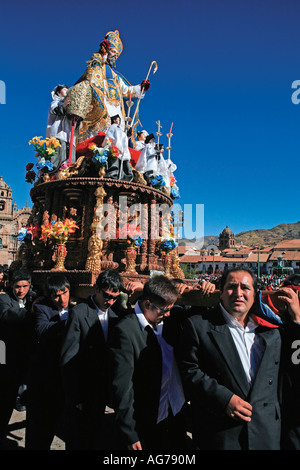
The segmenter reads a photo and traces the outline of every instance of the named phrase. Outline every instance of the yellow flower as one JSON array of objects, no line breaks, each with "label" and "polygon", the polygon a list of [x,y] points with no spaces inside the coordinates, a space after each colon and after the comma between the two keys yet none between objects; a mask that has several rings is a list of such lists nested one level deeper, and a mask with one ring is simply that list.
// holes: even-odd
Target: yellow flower
[{"label": "yellow flower", "polygon": [[95,144],[90,144],[88,148],[91,150],[95,150],[97,148]]},{"label": "yellow flower", "polygon": [[39,137],[35,137],[34,140],[33,144],[35,145],[39,145],[42,146],[45,142],[46,141],[41,139],[43,138]]},{"label": "yellow flower", "polygon": [[50,155],[54,153],[55,153],[55,149],[48,147],[47,150],[48,155]]},{"label": "yellow flower", "polygon": [[56,148],[60,146],[61,146],[61,145],[58,139],[57,139],[53,137],[51,138],[47,138],[46,141],[46,146],[48,147],[52,146],[52,147]]},{"label": "yellow flower", "polygon": [[34,137],[29,141],[30,146],[32,143],[34,146],[41,137],[36,137],[38,136]]}]

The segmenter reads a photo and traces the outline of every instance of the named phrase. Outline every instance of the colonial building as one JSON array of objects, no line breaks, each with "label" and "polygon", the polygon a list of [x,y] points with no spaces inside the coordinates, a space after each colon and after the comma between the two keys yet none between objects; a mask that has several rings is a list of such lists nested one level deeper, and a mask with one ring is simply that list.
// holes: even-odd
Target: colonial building
[{"label": "colonial building", "polygon": [[223,251],[225,249],[234,248],[235,246],[235,237],[233,233],[229,227],[227,225],[226,227],[219,236],[219,247],[220,251]]},{"label": "colonial building", "polygon": [[285,240],[273,246],[250,246],[236,245],[233,233],[227,226],[220,235],[219,240],[219,250],[201,249],[190,247],[186,249],[180,247],[179,254],[181,267],[186,267],[186,272],[190,271],[197,274],[219,274],[225,270],[236,267],[243,267],[250,268],[259,275],[282,274],[300,273],[300,240]]},{"label": "colonial building", "polygon": [[0,265],[9,265],[15,260],[18,246],[17,236],[19,231],[22,226],[26,226],[29,217],[31,213],[31,210],[27,205],[21,209],[17,209],[17,205],[13,200],[11,187],[4,181],[2,176],[0,176]]}]

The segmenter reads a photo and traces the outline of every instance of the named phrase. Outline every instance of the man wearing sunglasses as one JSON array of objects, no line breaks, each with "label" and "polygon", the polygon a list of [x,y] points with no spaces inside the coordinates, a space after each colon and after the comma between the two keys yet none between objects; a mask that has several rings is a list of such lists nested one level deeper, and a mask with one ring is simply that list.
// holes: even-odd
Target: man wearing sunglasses
[{"label": "man wearing sunglasses", "polygon": [[114,324],[119,320],[119,316],[113,308],[123,288],[123,282],[121,277],[115,270],[105,270],[97,277],[95,294],[83,302],[74,307],[69,313],[66,336],[62,346],[61,361],[64,387],[67,404],[67,423],[66,450],[73,450],[101,449],[103,421],[105,407],[108,403],[107,354],[107,341]]},{"label": "man wearing sunglasses", "polygon": [[127,314],[115,327],[110,337],[109,362],[109,369],[111,374],[112,398],[117,424],[121,439],[120,447],[136,450],[173,449],[184,449],[186,436],[183,413],[185,401],[182,386],[173,352],[172,334],[167,325],[167,319],[171,316],[170,312],[179,294],[174,285],[166,276],[153,276],[145,285],[141,297],[135,305],[134,310]]}]

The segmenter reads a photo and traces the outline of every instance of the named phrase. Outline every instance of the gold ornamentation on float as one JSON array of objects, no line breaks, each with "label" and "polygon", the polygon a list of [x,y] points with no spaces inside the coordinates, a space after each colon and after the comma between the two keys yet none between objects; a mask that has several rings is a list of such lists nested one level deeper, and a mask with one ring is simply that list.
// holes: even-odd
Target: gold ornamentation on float
[{"label": "gold ornamentation on float", "polygon": [[86,262],[85,269],[94,273],[99,273],[101,270],[101,263],[103,242],[101,238],[97,236],[97,232],[100,228],[101,231],[101,222],[104,217],[103,214],[103,201],[106,193],[102,186],[100,186],[95,190],[96,203],[94,209],[94,214],[93,221],[90,228],[91,228],[92,234],[89,240],[88,245],[88,254]]}]

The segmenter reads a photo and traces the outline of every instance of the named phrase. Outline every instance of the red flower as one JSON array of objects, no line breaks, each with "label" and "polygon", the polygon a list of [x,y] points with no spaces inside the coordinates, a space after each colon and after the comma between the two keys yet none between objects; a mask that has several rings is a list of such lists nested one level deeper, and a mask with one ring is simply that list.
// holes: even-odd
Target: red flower
[{"label": "red flower", "polygon": [[30,171],[34,166],[34,164],[32,163],[28,163],[26,166],[26,171]]},{"label": "red flower", "polygon": [[72,207],[71,209],[70,207],[70,215],[72,216],[76,216],[77,214],[77,209]]},{"label": "red flower", "polygon": [[140,226],[136,226],[132,221],[129,225],[129,223],[125,224],[120,227],[117,228],[117,232],[116,237],[118,239],[125,239],[128,237],[133,240],[135,235],[141,236]]},{"label": "red flower", "polygon": [[35,180],[36,176],[36,175],[35,171],[28,171],[26,174],[26,178],[25,180],[26,182],[31,183]]},{"label": "red flower", "polygon": [[116,146],[112,145],[111,146],[111,152],[112,156],[117,158],[120,154],[119,150]]}]

